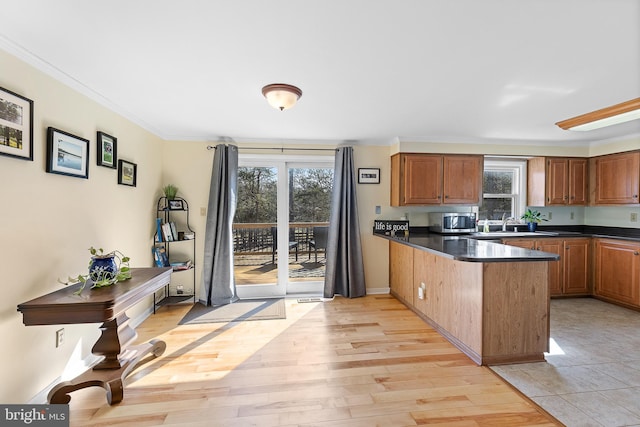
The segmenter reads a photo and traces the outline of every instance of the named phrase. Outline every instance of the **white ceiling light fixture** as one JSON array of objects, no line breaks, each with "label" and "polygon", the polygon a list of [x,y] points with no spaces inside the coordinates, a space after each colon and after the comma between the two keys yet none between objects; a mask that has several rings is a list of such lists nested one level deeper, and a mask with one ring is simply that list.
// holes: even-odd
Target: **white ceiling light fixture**
[{"label": "white ceiling light fixture", "polygon": [[593,130],[638,119],[640,119],[640,98],[636,98],[631,100],[602,109],[591,112],[572,118],[557,122],[556,125],[565,130],[580,131],[586,131]]},{"label": "white ceiling light fixture", "polygon": [[302,91],[297,87],[289,84],[278,83],[276,84],[271,84],[267,85],[262,88],[262,93],[265,97],[270,105],[281,111],[293,107],[302,95]]}]

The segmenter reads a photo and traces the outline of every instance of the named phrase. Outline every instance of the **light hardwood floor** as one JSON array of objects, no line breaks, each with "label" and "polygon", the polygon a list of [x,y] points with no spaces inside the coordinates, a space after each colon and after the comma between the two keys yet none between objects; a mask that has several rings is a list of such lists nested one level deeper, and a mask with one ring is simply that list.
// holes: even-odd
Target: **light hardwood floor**
[{"label": "light hardwood floor", "polygon": [[163,339],[168,344],[164,355],[144,365],[128,378],[123,402],[112,407],[106,404],[103,390],[95,387],[71,393],[70,412],[72,426],[128,426],[165,425],[198,426],[409,426],[428,424],[457,427],[486,426],[556,426],[560,424],[488,369],[476,365],[403,305],[389,295],[373,295],[355,299],[336,298],[328,302],[299,303],[294,299],[286,299],[287,319],[176,326],[189,307],[183,306],[164,307],[138,327],[138,340]]}]

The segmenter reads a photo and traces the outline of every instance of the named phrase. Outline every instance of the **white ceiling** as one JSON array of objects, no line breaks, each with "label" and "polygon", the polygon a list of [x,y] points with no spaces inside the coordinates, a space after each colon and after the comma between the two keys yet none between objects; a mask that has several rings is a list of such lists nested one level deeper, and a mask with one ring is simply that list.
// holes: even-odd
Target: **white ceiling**
[{"label": "white ceiling", "polygon": [[[337,142],[347,140],[385,144],[393,141],[587,145],[640,135],[640,120],[590,132],[564,132],[553,123],[640,96],[640,0],[344,0],[340,1],[260,0],[0,0],[0,48],[17,55],[165,139],[218,141],[221,137],[254,141]],[[302,88],[303,96],[293,109],[281,112],[271,108],[261,94],[262,85],[285,82]]]}]

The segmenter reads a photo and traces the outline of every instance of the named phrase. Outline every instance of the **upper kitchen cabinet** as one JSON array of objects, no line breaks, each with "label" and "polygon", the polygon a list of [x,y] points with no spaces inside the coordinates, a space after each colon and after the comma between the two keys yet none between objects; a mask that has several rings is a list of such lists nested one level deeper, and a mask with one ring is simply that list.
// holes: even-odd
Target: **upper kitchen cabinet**
[{"label": "upper kitchen cabinet", "polygon": [[481,202],[483,167],[483,155],[449,155],[406,153],[399,153],[391,157],[391,206],[420,205],[477,205]]},{"label": "upper kitchen cabinet", "polygon": [[588,159],[582,158],[536,157],[529,160],[527,170],[528,176],[527,185],[528,189],[527,196],[527,205],[534,206],[587,205]]},{"label": "upper kitchen cabinet", "polygon": [[590,180],[590,190],[591,200],[594,205],[613,205],[636,204],[640,203],[639,198],[640,176],[640,151],[632,151],[595,157],[590,159],[591,164],[595,172]]}]

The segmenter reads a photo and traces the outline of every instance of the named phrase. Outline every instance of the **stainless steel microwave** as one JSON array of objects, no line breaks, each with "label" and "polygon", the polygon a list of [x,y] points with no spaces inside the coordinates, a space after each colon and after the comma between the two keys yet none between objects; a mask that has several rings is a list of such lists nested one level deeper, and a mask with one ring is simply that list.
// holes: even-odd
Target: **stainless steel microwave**
[{"label": "stainless steel microwave", "polygon": [[429,229],[433,232],[445,234],[460,234],[477,232],[477,214],[473,212],[445,213],[437,212],[429,213]]}]

